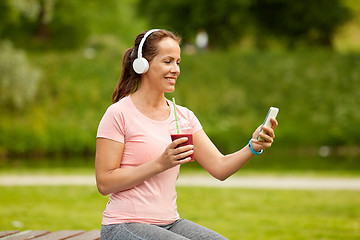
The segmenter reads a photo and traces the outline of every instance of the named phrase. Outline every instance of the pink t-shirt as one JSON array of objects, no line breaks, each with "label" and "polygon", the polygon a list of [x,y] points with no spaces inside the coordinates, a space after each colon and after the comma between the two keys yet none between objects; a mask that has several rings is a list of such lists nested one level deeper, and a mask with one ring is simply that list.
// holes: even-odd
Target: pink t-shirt
[{"label": "pink t-shirt", "polygon": [[[171,111],[169,118],[163,121],[157,121],[149,118],[142,114],[135,106],[129,96],[127,96],[109,107],[101,120],[98,128],[97,137],[105,138],[120,142],[125,144],[123,156],[120,167],[127,168],[138,166],[146,162],[154,160],[162,154],[165,149],[171,142],[171,138],[168,131],[170,123],[175,119],[172,102],[168,100],[167,101]],[[179,219],[176,202],[177,195],[175,187],[177,178],[179,173],[179,165],[161,173],[145,181],[141,184],[131,189],[110,194],[109,201],[104,212],[102,224],[107,225],[128,222],[140,222],[152,224],[168,224]],[[179,119],[186,119],[194,126],[193,133],[194,133],[202,128],[200,123],[192,111],[177,105],[177,115]]]}]

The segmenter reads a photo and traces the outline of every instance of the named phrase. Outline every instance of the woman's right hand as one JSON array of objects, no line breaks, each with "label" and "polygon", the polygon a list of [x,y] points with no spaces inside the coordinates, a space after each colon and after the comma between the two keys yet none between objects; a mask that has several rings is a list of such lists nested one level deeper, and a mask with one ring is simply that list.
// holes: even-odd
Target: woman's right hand
[{"label": "woman's right hand", "polygon": [[193,147],[195,146],[191,145],[182,146],[176,147],[179,145],[186,142],[189,138],[183,137],[175,140],[167,146],[165,150],[162,154],[157,160],[160,165],[162,169],[162,171],[164,171],[175,166],[187,163],[191,161],[191,157],[190,157],[194,152]]}]

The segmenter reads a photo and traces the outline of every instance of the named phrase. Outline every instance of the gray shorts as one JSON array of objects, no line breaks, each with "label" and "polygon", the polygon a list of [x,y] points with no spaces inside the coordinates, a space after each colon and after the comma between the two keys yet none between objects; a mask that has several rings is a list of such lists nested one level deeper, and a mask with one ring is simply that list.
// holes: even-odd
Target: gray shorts
[{"label": "gray shorts", "polygon": [[190,221],[185,219],[179,219],[173,223],[166,225],[154,225],[142,223],[129,223],[106,225],[102,225],[101,230],[101,240],[171,240],[186,240],[184,239],[201,240],[207,239],[216,240],[225,240],[227,239],[214,231]]}]

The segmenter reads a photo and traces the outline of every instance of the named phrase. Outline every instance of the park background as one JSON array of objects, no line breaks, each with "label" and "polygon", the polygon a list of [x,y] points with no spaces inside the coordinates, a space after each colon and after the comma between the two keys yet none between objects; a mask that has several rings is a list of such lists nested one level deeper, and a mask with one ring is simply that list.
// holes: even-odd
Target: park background
[{"label": "park background", "polygon": [[[230,153],[246,145],[253,131],[262,122],[269,107],[274,105],[280,109],[278,117],[279,125],[273,147],[246,165],[242,173],[267,174],[297,174],[317,176],[359,176],[360,136],[360,22],[360,5],[358,0],[287,1],[283,0],[176,1],[110,0],[105,3],[101,1],[39,0],[6,0],[0,2],[0,158],[1,174],[36,173],[88,173],[92,174],[94,159],[96,130],[99,122],[106,109],[111,103],[111,96],[121,73],[121,62],[124,51],[133,45],[133,41],[137,34],[151,28],[164,28],[174,31],[183,37],[182,50],[181,73],[174,93],[166,96],[175,97],[178,104],[186,106],[196,114],[209,136],[223,153]],[[358,234],[360,220],[352,205],[345,211],[351,227],[339,230],[350,239]],[[24,220],[21,226],[12,223],[22,216],[18,211],[8,207],[8,214],[13,220],[2,219],[2,225],[8,228],[25,228],[33,225]],[[196,44],[196,37],[205,32],[209,38],[206,48]],[[201,171],[195,162],[183,168],[188,171]],[[261,192],[250,192],[252,201]],[[21,189],[19,199],[24,192],[31,197],[29,190]],[[280,239],[269,234],[262,239]],[[342,193],[343,197],[349,194],[352,200],[356,196],[351,193]],[[2,192],[11,194],[11,189],[3,188]],[[319,232],[308,236],[322,236]],[[80,225],[74,224],[67,228],[75,228]],[[98,196],[89,190],[91,197]],[[328,196],[338,195],[336,191]]]}]

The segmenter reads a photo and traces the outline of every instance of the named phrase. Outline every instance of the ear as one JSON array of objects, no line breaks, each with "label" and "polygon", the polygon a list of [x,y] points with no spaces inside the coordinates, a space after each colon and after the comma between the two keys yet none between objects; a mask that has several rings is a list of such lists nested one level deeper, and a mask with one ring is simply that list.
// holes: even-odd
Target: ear
[{"label": "ear", "polygon": [[133,63],[133,67],[134,71],[138,74],[142,74],[147,72],[149,68],[149,64],[147,60],[144,58],[136,58]]}]

